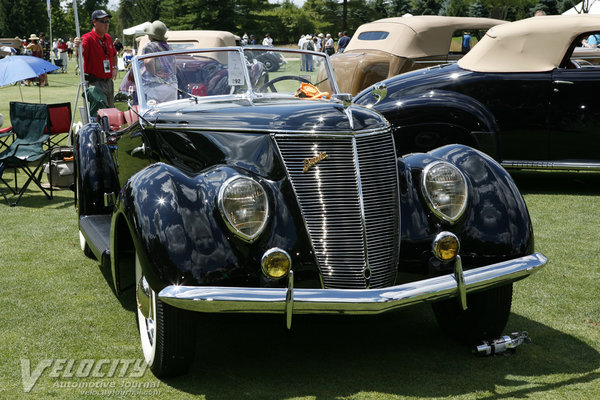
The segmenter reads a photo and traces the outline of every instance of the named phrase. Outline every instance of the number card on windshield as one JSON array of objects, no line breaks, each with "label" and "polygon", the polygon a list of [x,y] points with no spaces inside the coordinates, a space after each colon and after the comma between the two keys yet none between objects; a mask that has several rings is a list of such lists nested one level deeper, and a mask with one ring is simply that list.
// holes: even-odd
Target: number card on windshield
[{"label": "number card on windshield", "polygon": [[228,52],[228,84],[231,86],[239,86],[244,84],[244,66],[240,57],[239,53],[235,52]]}]

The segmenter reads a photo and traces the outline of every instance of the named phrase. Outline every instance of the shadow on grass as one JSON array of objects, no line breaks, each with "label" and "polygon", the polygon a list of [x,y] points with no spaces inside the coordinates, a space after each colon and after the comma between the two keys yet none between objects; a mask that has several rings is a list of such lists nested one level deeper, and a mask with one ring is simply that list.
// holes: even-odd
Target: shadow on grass
[{"label": "shadow on grass", "polygon": [[[74,208],[74,195],[73,191],[66,189],[54,190],[53,197],[52,199],[48,199],[37,187],[35,189],[31,189],[33,184],[25,191],[25,192],[16,206],[17,207],[33,208],[38,209],[49,207],[52,209],[63,209],[69,207]],[[16,202],[18,195],[12,195],[4,185],[0,189],[6,195],[8,202],[0,195],[0,202],[4,205],[11,205],[15,200]]]},{"label": "shadow on grass", "polygon": [[319,399],[351,396],[361,392],[373,392],[383,397],[392,395],[422,398],[467,395],[477,393],[477,398],[526,397],[530,394],[547,392],[569,385],[590,382],[599,378],[600,355],[596,350],[579,339],[513,313],[506,331],[527,330],[534,341],[518,348],[513,355],[481,358],[472,355],[469,348],[459,345],[443,336],[435,321],[428,305],[424,305],[374,317],[335,317],[295,316],[292,332],[285,331],[283,316],[215,316],[201,317],[198,332],[197,355],[191,371],[185,376],[163,382],[185,392],[205,395],[207,399],[248,398],[287,398],[313,396]]},{"label": "shadow on grass", "polygon": [[525,194],[546,194],[569,195],[600,195],[600,172],[563,172],[541,171],[510,171],[510,173],[521,192]]}]

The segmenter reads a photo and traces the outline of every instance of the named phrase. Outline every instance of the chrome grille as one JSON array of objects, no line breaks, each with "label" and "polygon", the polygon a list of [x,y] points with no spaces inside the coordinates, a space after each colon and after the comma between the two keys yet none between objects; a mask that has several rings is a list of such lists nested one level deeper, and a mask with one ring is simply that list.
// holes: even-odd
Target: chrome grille
[{"label": "chrome grille", "polygon": [[[325,288],[349,288],[384,287],[392,283],[395,275],[399,244],[399,217],[397,163],[392,135],[388,130],[373,133],[336,135],[318,134],[309,135],[295,134],[278,134],[274,136],[296,195],[313,246]],[[303,172],[305,159],[316,157],[325,152],[328,157],[312,166],[307,172]]]}]

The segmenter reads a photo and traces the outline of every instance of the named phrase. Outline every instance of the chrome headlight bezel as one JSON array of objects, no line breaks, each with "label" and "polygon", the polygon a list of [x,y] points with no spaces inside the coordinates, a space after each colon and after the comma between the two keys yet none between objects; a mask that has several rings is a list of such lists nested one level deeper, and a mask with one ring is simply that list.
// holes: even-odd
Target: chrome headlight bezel
[{"label": "chrome headlight bezel", "polygon": [[[429,164],[423,169],[421,183],[423,195],[430,210],[440,219],[450,224],[456,223],[462,216],[466,210],[469,199],[469,191],[466,177],[464,175],[461,170],[451,163],[444,161],[436,161]],[[462,204],[460,204],[459,209],[450,215],[442,210],[442,208],[434,198],[428,187],[429,175],[436,172],[435,167],[443,166],[451,169],[460,180],[459,185],[460,189],[454,192],[462,197]]]},{"label": "chrome headlight bezel", "polygon": [[[268,221],[270,213],[269,199],[263,186],[256,180],[246,176],[235,176],[226,180],[220,187],[217,200],[220,213],[228,229],[238,237],[246,242],[251,243],[257,239],[263,231]],[[228,210],[225,199],[227,191],[237,181],[244,181],[253,186],[260,191],[264,202],[264,217],[258,227],[250,233],[243,231],[237,227],[230,217],[230,210]]]}]

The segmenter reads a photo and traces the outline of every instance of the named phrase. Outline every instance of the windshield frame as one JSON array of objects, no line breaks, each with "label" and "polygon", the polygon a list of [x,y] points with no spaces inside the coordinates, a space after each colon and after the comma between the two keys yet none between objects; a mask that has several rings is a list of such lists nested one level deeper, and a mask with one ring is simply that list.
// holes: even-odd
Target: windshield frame
[{"label": "windshield frame", "polygon": [[[205,48],[198,48],[151,53],[135,56],[132,61],[132,73],[135,87],[139,89],[135,93],[137,102],[140,112],[152,109],[165,103],[156,103],[156,105],[147,104],[143,101],[144,95],[143,75],[142,67],[143,61],[149,59],[161,56],[201,55],[202,51],[211,53],[220,52],[233,54],[238,53],[241,64],[247,66],[249,57],[246,57],[246,52],[256,51],[261,52],[270,51],[280,53],[285,57],[285,54],[306,55],[318,56],[325,60],[323,71],[327,74],[326,78],[331,88],[331,94],[333,98],[340,93],[329,56],[325,53],[298,49],[271,48],[256,45],[258,46],[236,46]],[[252,100],[257,98],[272,97],[290,97],[289,94],[273,93],[258,93],[253,85],[248,68],[242,68],[244,77],[245,84],[247,89],[241,93],[215,95],[203,97],[196,96],[190,97],[195,103],[216,100],[222,100],[225,98],[249,98]],[[170,100],[169,103],[190,100],[190,98]]]}]

